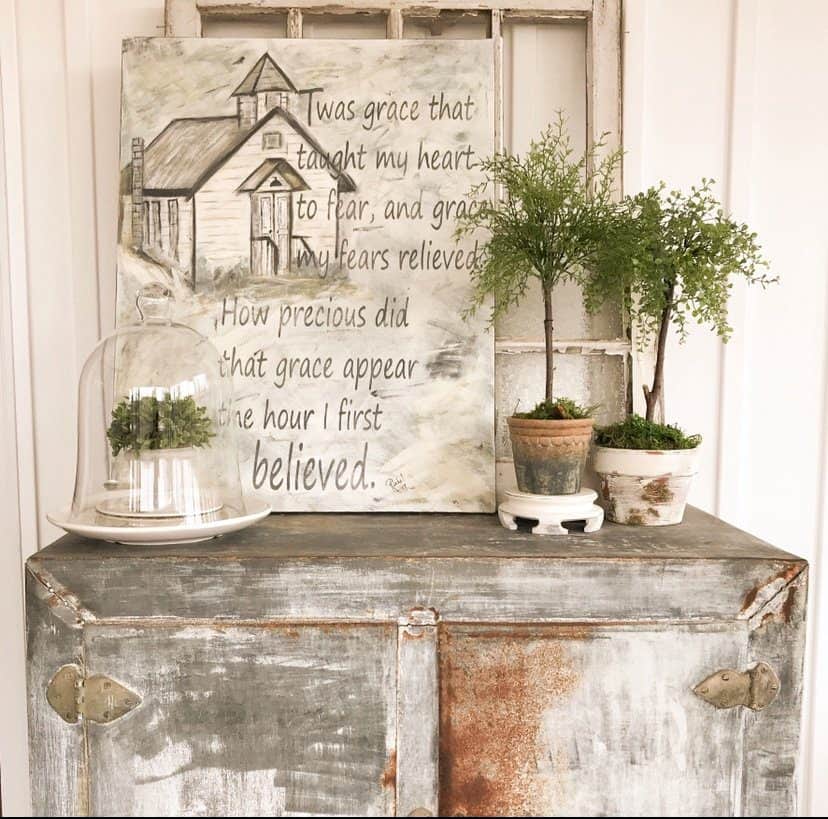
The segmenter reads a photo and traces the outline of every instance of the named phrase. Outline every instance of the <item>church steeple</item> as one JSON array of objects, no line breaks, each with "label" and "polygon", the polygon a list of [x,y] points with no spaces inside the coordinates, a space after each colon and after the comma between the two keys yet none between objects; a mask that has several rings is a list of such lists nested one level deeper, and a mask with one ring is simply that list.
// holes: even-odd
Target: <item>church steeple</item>
[{"label": "church steeple", "polygon": [[289,78],[266,52],[257,61],[240,84],[231,95],[237,98],[237,110],[240,127],[250,127],[276,106],[292,112],[296,105],[295,100],[300,92]]}]

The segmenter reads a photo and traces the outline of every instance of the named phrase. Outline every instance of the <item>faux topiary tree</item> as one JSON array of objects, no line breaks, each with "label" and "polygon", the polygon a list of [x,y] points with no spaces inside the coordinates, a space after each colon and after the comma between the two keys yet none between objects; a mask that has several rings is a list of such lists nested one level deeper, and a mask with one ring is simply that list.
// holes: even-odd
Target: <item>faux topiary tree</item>
[{"label": "faux topiary tree", "polygon": [[639,343],[646,346],[655,336],[655,364],[652,384],[644,387],[647,421],[654,421],[664,393],[665,354],[670,326],[676,328],[680,342],[686,338],[689,319],[711,326],[725,342],[733,331],[728,322],[728,298],[736,276],[750,283],[765,285],[775,281],[764,272],[767,266],[754,233],[746,225],[727,216],[712,191],[712,180],[703,179],[699,186],[691,188],[689,193],[666,189],[663,183],[633,197],[626,197],[616,212],[605,242],[596,256],[585,289],[586,306],[594,312],[606,301],[622,301],[637,326]]},{"label": "faux topiary tree", "polygon": [[493,300],[491,321],[522,299],[532,279],[538,279],[542,293],[545,348],[545,399],[529,412],[516,413],[506,419],[519,491],[533,495],[556,496],[578,493],[592,434],[592,408],[581,407],[570,399],[554,395],[554,335],[553,290],[561,282],[580,279],[601,250],[614,215],[613,184],[622,157],[619,151],[607,154],[603,140],[578,155],[573,148],[563,114],[559,113],[556,122],[546,129],[523,156],[500,152],[480,163],[483,181],[471,191],[469,212],[458,221],[458,236],[481,233],[483,244],[470,275],[474,287],[470,313]]},{"label": "faux topiary tree", "polygon": [[539,279],[543,296],[543,318],[546,362],[545,401],[551,403],[554,397],[554,322],[552,296],[555,286],[564,281],[578,279],[590,265],[604,239],[607,224],[613,211],[613,182],[621,160],[620,150],[604,155],[603,140],[580,155],[575,153],[563,114],[559,113],[556,121],[545,130],[524,156],[500,153],[480,162],[484,180],[470,192],[473,205],[466,216],[458,221],[458,236],[467,235],[482,230],[486,238],[476,266],[470,273],[475,287],[471,313],[493,297],[492,321],[522,299],[532,278]]}]

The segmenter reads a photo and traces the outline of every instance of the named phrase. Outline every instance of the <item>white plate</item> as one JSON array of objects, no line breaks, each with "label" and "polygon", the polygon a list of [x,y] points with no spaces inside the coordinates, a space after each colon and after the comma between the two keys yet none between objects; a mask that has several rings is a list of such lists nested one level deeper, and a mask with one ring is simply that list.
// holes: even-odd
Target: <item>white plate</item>
[{"label": "white plate", "polygon": [[125,517],[118,519],[90,511],[85,518],[73,518],[69,509],[54,515],[47,515],[48,521],[70,533],[89,538],[134,545],[155,545],[198,542],[243,529],[261,520],[271,512],[271,505],[258,499],[245,500],[245,512],[237,514],[228,506],[224,506],[219,512],[205,516],[206,520],[197,521],[186,519],[174,524],[167,520],[157,523],[148,523],[147,518],[128,521]]}]

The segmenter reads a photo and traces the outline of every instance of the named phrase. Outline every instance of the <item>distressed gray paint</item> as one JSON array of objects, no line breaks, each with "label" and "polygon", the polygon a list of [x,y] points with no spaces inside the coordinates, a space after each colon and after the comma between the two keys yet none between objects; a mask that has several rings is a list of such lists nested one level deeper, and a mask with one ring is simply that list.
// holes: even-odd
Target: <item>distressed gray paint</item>
[{"label": "distressed gray paint", "polygon": [[428,811],[430,815],[438,815],[438,733],[439,717],[437,639],[437,628],[434,617],[416,617],[421,612],[414,612],[415,617],[420,624],[400,625],[398,646],[399,658],[398,725],[398,744],[396,762],[397,815],[410,815],[416,811]]},{"label": "distressed gray paint", "polygon": [[[435,807],[439,778],[444,808],[482,803],[464,783],[505,763],[485,800],[509,812],[588,813],[671,813],[788,815],[795,812],[806,563],[706,515],[689,509],[686,525],[654,529],[608,525],[597,534],[548,539],[505,531],[489,516],[275,516],[251,530],[210,543],[143,548],[96,544],[67,536],[29,560],[33,782],[36,805],[51,812],[82,812],[79,741],[44,702],[45,685],[60,665],[77,659],[82,631],[86,673],[104,673],[142,695],[142,705],[110,725],[88,725],[91,812],[276,813],[286,811],[392,813]],[[761,712],[719,711],[692,694],[692,686],[718,668],[744,668],[760,659],[772,664],[783,685],[778,699]],[[524,701],[523,733],[509,740],[504,763],[489,759],[486,742],[469,743],[463,728],[507,725],[516,700]],[[483,671],[508,685],[503,690],[474,687]]]},{"label": "distressed gray paint", "polygon": [[134,547],[101,543],[70,535],[36,554],[35,561],[62,561],[66,559],[119,560],[185,560],[281,559],[338,557],[347,558],[442,558],[495,557],[506,561],[516,558],[584,558],[664,560],[759,559],[784,561],[794,556],[693,507],[688,507],[684,525],[660,529],[609,524],[598,532],[565,538],[538,538],[525,531],[509,532],[500,527],[492,515],[465,515],[386,514],[380,518],[370,515],[300,514],[272,515],[256,526],[230,536],[201,543]]},{"label": "distressed gray paint", "polygon": [[796,815],[799,796],[796,791],[800,736],[800,718],[802,706],[808,572],[806,568],[790,582],[783,586],[751,620],[749,655],[751,662],[762,660],[772,665],[780,679],[780,692],[773,704],[760,713],[746,711],[743,716],[745,728],[745,770],[742,799],[744,815]]},{"label": "distressed gray paint", "polygon": [[[378,620],[395,622],[414,606],[436,608],[443,620],[492,622],[611,619],[663,620],[732,618],[749,601],[761,601],[765,585],[776,593],[775,577],[797,572],[805,563],[698,512],[690,512],[686,526],[670,527],[661,536],[652,530],[607,525],[598,533],[551,539],[504,531],[492,517],[428,516],[398,515],[376,519],[348,516],[274,516],[250,530],[206,545],[164,547],[92,546],[70,536],[34,557],[30,565],[56,585],[70,585],[88,621],[244,619],[249,621]],[[294,593],[297,588],[314,590],[314,595]],[[118,556],[117,572],[109,561]]]},{"label": "distressed gray paint", "polygon": [[700,670],[740,661],[746,649],[746,627],[735,623],[710,626],[570,627],[514,628],[448,627],[442,643],[441,760],[441,808],[450,815],[617,816],[721,816],[734,814],[733,783],[741,777],[740,714],[731,711],[711,718],[710,707],[693,694],[692,685]]},{"label": "distressed gray paint", "polygon": [[280,815],[284,813],[374,815],[393,813],[394,788],[382,779],[395,746],[396,670],[396,628],[380,624],[371,626],[239,628],[223,627],[130,629],[93,626],[85,632],[88,669],[107,669],[110,675],[144,694],[144,704],[112,726],[89,725],[91,808],[96,815]]},{"label": "distressed gray paint", "polygon": [[59,668],[67,664],[83,665],[81,642],[82,630],[74,611],[64,605],[61,598],[30,573],[26,575],[28,708],[30,739],[30,765],[32,788],[32,804],[34,815],[62,816],[87,813],[87,796],[83,749],[85,726],[81,723],[69,726],[49,705],[46,698],[47,685]]}]

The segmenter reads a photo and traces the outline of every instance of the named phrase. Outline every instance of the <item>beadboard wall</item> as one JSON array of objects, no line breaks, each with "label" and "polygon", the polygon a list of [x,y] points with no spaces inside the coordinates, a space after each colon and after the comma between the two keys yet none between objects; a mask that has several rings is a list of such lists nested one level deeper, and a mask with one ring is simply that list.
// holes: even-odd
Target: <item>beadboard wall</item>
[{"label": "beadboard wall", "polygon": [[[725,347],[707,332],[695,330],[682,348],[672,338],[668,356],[666,415],[705,438],[704,465],[691,501],[811,562],[809,715],[804,743],[812,774],[802,783],[811,814],[828,813],[828,782],[817,774],[828,765],[828,608],[823,601],[822,552],[828,529],[828,486],[826,482],[828,402],[828,234],[823,197],[828,185],[828,163],[822,143],[828,128],[828,111],[819,92],[828,71],[828,5],[818,0],[629,0],[625,3],[624,98],[625,188],[632,192],[659,179],[684,187],[704,175],[714,177],[727,207],[754,225],[781,280],[770,292],[734,290],[731,313],[735,339]],[[98,338],[112,328],[114,309],[120,42],[123,36],[163,34],[163,0],[0,0],[0,513],[7,536],[0,550],[0,616],[6,669],[0,680],[0,696],[6,707],[0,741],[0,781],[4,813],[28,811],[21,577],[24,558],[59,535],[43,515],[67,502],[74,475],[75,395],[80,365]],[[519,146],[544,124],[549,112],[543,94],[556,89],[558,104],[580,112],[584,100],[561,89],[577,89],[578,35],[529,25],[508,33],[506,72],[528,71],[535,83],[514,83],[507,106],[507,139]],[[370,19],[306,23],[306,36],[384,36]],[[207,35],[275,35],[284,24],[276,21],[208,30]],[[481,36],[468,21],[459,36]]]}]

